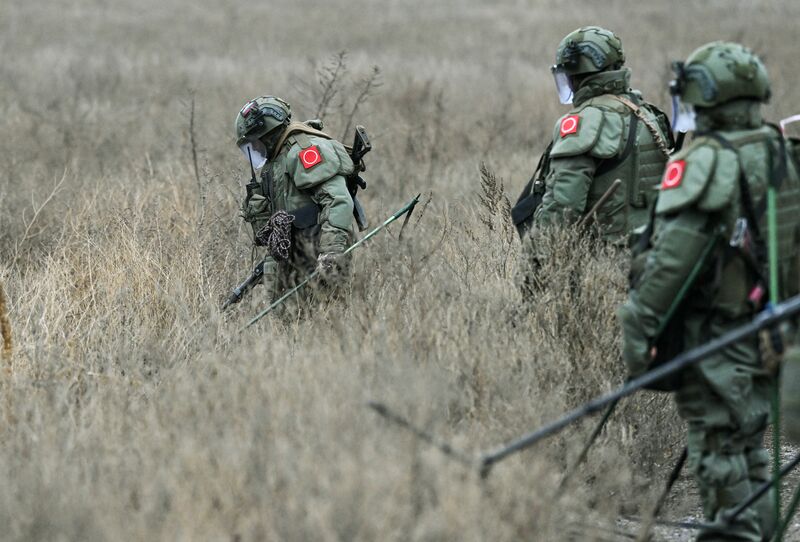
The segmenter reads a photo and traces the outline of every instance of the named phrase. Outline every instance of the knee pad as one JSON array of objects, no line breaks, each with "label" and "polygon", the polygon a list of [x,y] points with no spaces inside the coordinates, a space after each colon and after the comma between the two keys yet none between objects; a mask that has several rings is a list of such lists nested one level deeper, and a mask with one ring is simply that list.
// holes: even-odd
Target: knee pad
[{"label": "knee pad", "polygon": [[720,488],[736,485],[748,481],[748,466],[744,454],[731,454],[707,451],[700,451],[690,454],[688,459],[690,468],[699,482],[707,487]]},{"label": "knee pad", "polygon": [[765,482],[771,478],[770,467],[770,455],[764,448],[750,450],[746,453],[746,457],[748,468],[750,481],[759,484]]}]

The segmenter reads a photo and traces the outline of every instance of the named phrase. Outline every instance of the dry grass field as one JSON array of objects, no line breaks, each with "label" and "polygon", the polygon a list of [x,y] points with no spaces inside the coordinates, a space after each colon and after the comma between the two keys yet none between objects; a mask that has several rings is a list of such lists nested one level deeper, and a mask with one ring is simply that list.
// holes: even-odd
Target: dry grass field
[{"label": "dry grass field", "polygon": [[[5,290],[14,343],[0,379],[0,540],[561,541],[578,529],[576,540],[613,540],[614,517],[646,513],[684,439],[668,397],[645,393],[624,403],[564,497],[554,500],[555,487],[594,424],[590,419],[497,466],[487,481],[374,415],[364,404],[379,399],[435,434],[470,452],[486,451],[623,382],[614,309],[626,294],[625,256],[558,234],[554,259],[542,270],[549,284],[533,304],[522,306],[516,282],[520,244],[507,225],[507,203],[527,180],[561,113],[548,69],[561,36],[583,24],[604,24],[622,35],[636,87],[665,108],[669,63],[714,38],[741,40],[763,54],[774,80],[773,120],[799,111],[797,32],[800,4],[794,0],[673,2],[510,0],[379,0],[264,2],[157,0],[6,0],[0,4],[0,278]],[[421,191],[422,200],[401,241],[398,224],[360,250],[341,303],[317,307],[306,317],[268,318],[244,333],[241,327],[266,303],[259,290],[224,315],[219,303],[253,266],[250,239],[237,214],[248,172],[231,134],[234,116],[247,98],[274,93],[292,101],[297,118],[323,117],[330,132],[341,136],[353,120],[366,126],[373,139],[363,200],[374,224]],[[680,518],[697,509],[688,483],[670,503],[667,515]],[[483,161],[499,180],[482,183],[478,167]],[[331,72],[343,50],[343,65],[331,86]]]}]

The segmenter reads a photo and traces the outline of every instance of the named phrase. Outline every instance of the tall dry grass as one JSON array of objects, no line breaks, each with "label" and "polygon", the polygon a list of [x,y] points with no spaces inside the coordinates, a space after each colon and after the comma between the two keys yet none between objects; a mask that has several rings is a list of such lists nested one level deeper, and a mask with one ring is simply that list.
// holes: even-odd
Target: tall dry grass
[{"label": "tall dry grass", "polygon": [[[377,1],[264,3],[59,1],[0,4],[0,282],[5,286],[15,342],[11,374],[2,378],[0,447],[0,538],[7,540],[562,540],[569,521],[607,522],[619,514],[641,512],[653,501],[663,469],[682,445],[682,430],[666,397],[644,394],[623,405],[564,498],[552,501],[561,474],[574,459],[593,422],[587,421],[497,467],[487,482],[368,412],[365,401],[379,398],[430,431],[468,451],[482,450],[522,433],[622,381],[614,308],[625,296],[625,257],[560,231],[552,237],[554,256],[541,270],[548,283],[532,303],[522,303],[518,290],[519,243],[507,226],[507,201],[527,179],[561,109],[556,105],[548,68],[557,40],[581,23],[605,24],[621,33],[638,88],[664,105],[668,61],[713,38],[740,39],[764,55],[776,85],[772,116],[789,114],[798,102],[793,29],[800,7],[790,1],[681,3],[511,1]],[[245,334],[240,327],[265,303],[258,290],[227,315],[217,309],[228,289],[248,273],[253,260],[248,236],[236,214],[247,172],[231,137],[232,118],[246,99],[264,92],[286,96],[302,119],[319,113],[336,135],[354,122],[365,123],[374,141],[364,199],[374,223],[419,191],[424,198],[401,242],[394,227],[359,252],[342,303],[319,307],[307,318],[267,319]],[[694,507],[692,499],[677,499],[670,510],[678,515]],[[582,539],[610,537],[595,528]]]}]

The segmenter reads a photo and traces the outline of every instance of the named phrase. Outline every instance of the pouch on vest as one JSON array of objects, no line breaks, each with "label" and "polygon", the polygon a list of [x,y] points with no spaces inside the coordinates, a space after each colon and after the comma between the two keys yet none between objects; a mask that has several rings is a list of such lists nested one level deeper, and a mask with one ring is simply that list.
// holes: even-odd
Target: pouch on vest
[{"label": "pouch on vest", "polygon": [[318,223],[320,208],[314,203],[312,203],[290,211],[289,214],[294,217],[292,224],[292,249],[293,257],[301,257],[304,255],[312,256],[315,254],[321,227]]},{"label": "pouch on vest", "polygon": [[533,216],[537,207],[541,204],[545,191],[544,179],[548,175],[550,167],[550,153],[554,143],[551,141],[540,158],[535,171],[533,175],[526,185],[511,211],[511,217],[520,237],[523,238],[532,226]]}]

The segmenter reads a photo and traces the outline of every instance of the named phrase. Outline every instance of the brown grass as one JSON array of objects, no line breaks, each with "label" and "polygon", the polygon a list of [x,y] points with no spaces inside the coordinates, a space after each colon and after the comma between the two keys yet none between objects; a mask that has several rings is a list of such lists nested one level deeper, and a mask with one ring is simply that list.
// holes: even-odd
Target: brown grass
[{"label": "brown grass", "polygon": [[[595,421],[589,420],[500,465],[486,482],[367,411],[365,401],[378,399],[465,451],[483,450],[525,432],[623,381],[614,310],[625,294],[625,257],[560,231],[552,235],[553,258],[542,270],[548,284],[532,304],[522,305],[517,284],[520,244],[507,228],[507,199],[523,186],[560,113],[548,70],[559,37],[583,23],[600,23],[618,30],[625,42],[636,86],[664,106],[669,62],[712,38],[741,39],[763,53],[775,81],[771,117],[787,116],[800,101],[794,29],[800,6],[791,1],[682,3],[513,1],[283,2],[83,2],[5,2],[0,8],[0,273],[15,334],[12,376],[3,383],[7,422],[0,432],[0,517],[3,540],[563,540],[565,522],[610,520],[619,514],[644,512],[682,443],[682,429],[666,396],[647,394],[624,402],[566,496],[554,504],[554,489]],[[425,196],[402,242],[396,226],[360,251],[342,303],[319,307],[306,319],[267,319],[245,334],[240,327],[266,303],[259,290],[226,315],[217,309],[228,290],[248,273],[253,261],[247,233],[236,214],[248,172],[231,138],[233,117],[246,99],[266,92],[289,98],[299,119],[323,110],[327,128],[337,135],[354,122],[366,125],[374,142],[363,200],[374,224],[419,191]],[[332,86],[325,70],[334,52],[348,50]],[[671,514],[689,511],[694,501],[672,503]]]},{"label": "brown grass", "polygon": [[0,339],[2,339],[2,358],[8,362],[8,367],[10,370],[10,360],[13,350],[12,331],[10,321],[8,315],[8,310],[5,293],[1,282],[0,285]]}]

